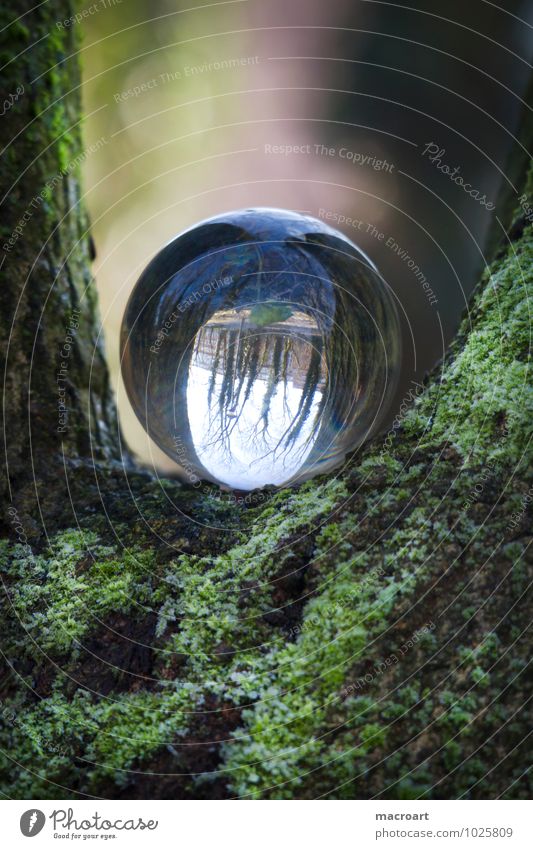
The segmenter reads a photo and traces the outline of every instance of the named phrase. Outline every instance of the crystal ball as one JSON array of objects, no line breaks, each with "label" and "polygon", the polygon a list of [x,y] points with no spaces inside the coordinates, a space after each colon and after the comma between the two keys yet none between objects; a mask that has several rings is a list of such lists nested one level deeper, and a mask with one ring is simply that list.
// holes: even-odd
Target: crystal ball
[{"label": "crystal ball", "polygon": [[310,216],[280,209],[257,208],[231,212],[207,220],[179,235],[160,250],[141,275],[129,299],[121,327],[121,368],[127,393],[137,417],[156,444],[181,467],[183,478],[198,487],[204,481],[243,491],[295,483],[340,465],[348,453],[373,434],[387,412],[397,380],[400,358],[400,330],[396,309],[389,288],[369,258],[339,231]]}]

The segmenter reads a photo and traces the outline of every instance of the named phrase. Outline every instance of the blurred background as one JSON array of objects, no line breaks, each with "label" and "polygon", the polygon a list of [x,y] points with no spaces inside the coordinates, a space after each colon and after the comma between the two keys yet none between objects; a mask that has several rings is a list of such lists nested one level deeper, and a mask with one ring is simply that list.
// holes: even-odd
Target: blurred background
[{"label": "blurred background", "polygon": [[[118,348],[119,330],[127,299],[142,269],[168,240],[206,217],[246,206],[272,206],[305,211],[338,227],[373,259],[395,294],[403,328],[402,376],[390,418],[413,380],[419,380],[443,356],[483,267],[490,228],[496,227],[502,188],[513,191],[513,164],[521,155],[521,145],[515,138],[531,69],[533,10],[532,0],[505,0],[505,8],[487,0],[411,1],[406,5],[378,0],[239,0],[200,4],[189,0],[96,0],[81,22],[85,129],[85,186],[96,250],[95,271],[108,359],[116,390],[124,436],[139,461],[172,474],[175,465],[151,442],[133,414],[121,383]],[[450,178],[462,176],[470,192]]]}]

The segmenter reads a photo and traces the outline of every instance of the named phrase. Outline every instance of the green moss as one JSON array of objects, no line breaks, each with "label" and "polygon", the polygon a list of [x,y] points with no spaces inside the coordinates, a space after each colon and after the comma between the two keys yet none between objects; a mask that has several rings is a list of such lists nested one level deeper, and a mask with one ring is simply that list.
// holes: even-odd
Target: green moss
[{"label": "green moss", "polygon": [[25,636],[10,648],[14,651],[35,651],[33,639],[43,652],[51,652],[56,656],[73,649],[99,620],[114,612],[138,612],[153,597],[150,568],[154,557],[148,552],[126,553],[117,558],[113,549],[99,545],[93,532],[66,531],[54,539],[51,550],[39,555],[29,555],[23,546],[17,545],[10,548],[4,544],[0,557],[0,565],[8,583],[12,614],[16,617]]},{"label": "green moss", "polygon": [[[510,247],[505,261],[485,273],[480,290],[459,335],[460,340],[440,381],[432,385],[407,416],[404,424],[405,432],[412,436],[425,431],[427,423],[431,419],[431,427],[427,434],[433,445],[439,440],[451,442],[469,467],[482,462],[486,466],[519,462],[528,446],[528,425],[533,415],[533,394],[530,387],[530,326],[528,312],[528,300],[531,296],[533,257],[533,244],[529,232],[519,243]],[[468,333],[470,321],[474,326]]]}]

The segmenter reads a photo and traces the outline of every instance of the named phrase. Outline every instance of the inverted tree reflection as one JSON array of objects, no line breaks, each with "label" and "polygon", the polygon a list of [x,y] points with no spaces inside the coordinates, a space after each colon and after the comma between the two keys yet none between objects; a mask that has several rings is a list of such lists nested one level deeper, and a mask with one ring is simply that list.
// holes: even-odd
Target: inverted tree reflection
[{"label": "inverted tree reflection", "polygon": [[298,471],[316,440],[327,395],[327,365],[322,333],[315,318],[285,303],[267,302],[245,309],[220,311],[202,327],[196,337],[190,362],[187,398],[192,439],[199,459],[213,475],[219,463],[232,468],[233,486],[249,485],[250,475],[258,485],[284,480]]}]

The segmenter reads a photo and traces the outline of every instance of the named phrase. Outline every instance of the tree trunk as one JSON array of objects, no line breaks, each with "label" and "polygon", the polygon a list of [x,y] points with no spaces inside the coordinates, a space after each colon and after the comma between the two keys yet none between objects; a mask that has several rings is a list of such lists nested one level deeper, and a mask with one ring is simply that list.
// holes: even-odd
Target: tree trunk
[{"label": "tree trunk", "polygon": [[10,60],[4,71],[2,102],[14,102],[0,124],[2,155],[0,168],[3,218],[0,257],[3,278],[0,310],[3,375],[4,379],[3,408],[6,474],[2,476],[2,505],[15,501],[30,522],[30,500],[41,493],[46,503],[50,485],[58,498],[57,478],[61,476],[62,457],[109,457],[117,453],[116,420],[96,312],[96,297],[90,271],[91,246],[87,215],[81,199],[79,172],[85,154],[81,144],[80,77],[77,58],[68,59],[77,49],[76,27],[57,26],[75,12],[68,1],[43,4],[8,27],[13,11],[2,12],[3,61]]},{"label": "tree trunk", "polygon": [[2,793],[14,798],[111,797],[139,798],[258,797],[527,798],[527,737],[530,714],[523,682],[531,652],[526,601],[530,578],[528,517],[533,496],[527,476],[533,401],[528,387],[532,230],[517,214],[477,292],[453,347],[391,431],[359,451],[341,474],[316,479],[296,489],[256,493],[249,503],[170,481],[157,481],[121,462],[116,419],[98,333],[86,214],[79,202],[79,86],[74,29],[55,26],[74,13],[67,1],[42,4],[2,32],[3,57],[26,53],[8,66],[6,98],[22,81],[25,89],[3,118],[2,341],[4,359],[5,485],[2,494],[6,538],[1,542],[3,656],[7,673],[0,686]]}]

